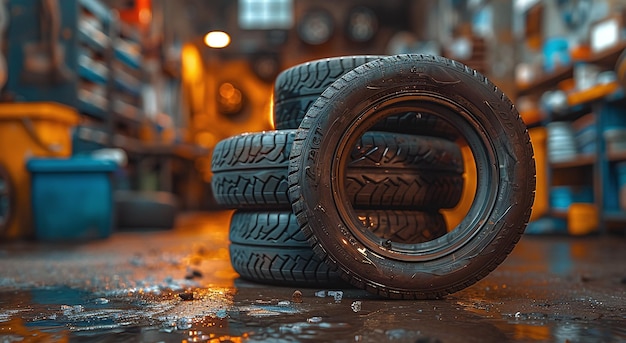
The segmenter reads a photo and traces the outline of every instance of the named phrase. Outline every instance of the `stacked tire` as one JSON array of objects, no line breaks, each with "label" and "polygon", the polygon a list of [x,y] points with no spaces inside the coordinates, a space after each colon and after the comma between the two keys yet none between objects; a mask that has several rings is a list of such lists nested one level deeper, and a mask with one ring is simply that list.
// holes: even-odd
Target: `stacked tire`
[{"label": "stacked tire", "polygon": [[[236,210],[230,226],[231,258],[234,269],[245,279],[271,284],[326,287],[342,281],[385,297],[407,299],[438,298],[472,285],[496,268],[512,250],[524,231],[530,215],[535,189],[535,165],[528,131],[511,101],[484,76],[462,64],[442,57],[425,55],[398,55],[394,56],[357,56],[319,60],[296,66],[280,74],[276,80],[274,99],[275,131],[245,134],[226,139],[216,146],[213,157],[213,192],[218,203]],[[461,221],[451,229],[446,226],[440,210],[455,207],[462,197],[465,169],[475,174],[473,196]],[[463,165],[464,155],[472,158],[472,167]]]},{"label": "stacked tire", "polygon": [[[276,79],[274,94],[274,131],[241,134],[219,142],[213,152],[212,168],[213,174],[212,187],[217,204],[235,210],[230,225],[230,256],[233,267],[244,279],[269,284],[318,287],[329,287],[343,284],[345,279],[315,252],[301,228],[293,211],[289,191],[289,167],[293,144],[301,133],[297,130],[307,112],[325,90],[344,75],[360,65],[383,58],[383,56],[352,56],[318,60],[295,66],[282,72]],[[431,114],[407,110],[384,118],[376,122],[351,145],[349,160],[342,183],[359,226],[389,244],[393,242],[410,245],[424,243],[444,236],[448,231],[441,209],[454,208],[460,200],[463,189],[463,156],[456,142],[459,132],[447,122]]]}]

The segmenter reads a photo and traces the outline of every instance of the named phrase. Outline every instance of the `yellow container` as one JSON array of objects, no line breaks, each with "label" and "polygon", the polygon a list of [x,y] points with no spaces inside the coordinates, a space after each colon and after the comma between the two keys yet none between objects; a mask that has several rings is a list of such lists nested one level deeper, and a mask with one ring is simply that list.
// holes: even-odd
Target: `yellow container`
[{"label": "yellow container", "polygon": [[33,230],[32,224],[30,176],[26,168],[26,161],[33,157],[70,157],[72,149],[72,131],[79,119],[79,115],[73,108],[60,104],[48,102],[34,102],[30,103],[0,103],[0,163],[7,170],[11,189],[12,189],[9,220],[4,227],[0,227],[0,237],[9,238],[25,237],[32,236]]},{"label": "yellow container", "polygon": [[598,230],[599,222],[597,206],[595,204],[583,203],[572,203],[569,208],[567,214],[568,232],[572,235],[586,235]]}]

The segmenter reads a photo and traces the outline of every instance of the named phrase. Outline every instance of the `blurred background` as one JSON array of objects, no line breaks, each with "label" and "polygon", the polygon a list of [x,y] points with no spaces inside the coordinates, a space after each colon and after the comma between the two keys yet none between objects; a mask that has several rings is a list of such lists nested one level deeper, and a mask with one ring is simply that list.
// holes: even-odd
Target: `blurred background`
[{"label": "blurred background", "polygon": [[[64,170],[66,179],[43,182],[99,187],[144,195],[183,210],[215,210],[210,188],[212,148],[221,140],[239,133],[272,129],[272,95],[274,79],[281,71],[305,61],[343,55],[420,53],[441,55],[464,63],[486,75],[513,100],[530,130],[537,161],[537,193],[528,234],[559,233],[578,235],[607,231],[626,232],[626,110],[622,87],[625,77],[626,1],[614,0],[419,0],[237,0],[5,0],[0,2],[0,95],[0,236],[9,238],[33,236],[32,219],[51,215],[33,204],[37,194],[30,192],[37,179],[53,170]],[[90,155],[74,165],[56,165],[54,159]],[[99,184],[92,174],[112,175],[110,184]],[[82,197],[78,192],[68,206]],[[108,235],[106,227],[98,235]]]}]

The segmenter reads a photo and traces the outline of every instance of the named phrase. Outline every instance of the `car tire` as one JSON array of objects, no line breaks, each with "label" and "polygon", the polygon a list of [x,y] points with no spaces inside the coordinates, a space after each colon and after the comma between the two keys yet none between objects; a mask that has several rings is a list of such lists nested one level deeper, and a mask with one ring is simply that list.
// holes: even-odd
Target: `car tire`
[{"label": "car tire", "polygon": [[296,65],[283,71],[277,77],[274,84],[274,125],[276,129],[296,129],[310,106],[325,89],[337,79],[354,68],[367,62],[379,59],[386,56],[364,55],[357,56],[336,57],[316,60]]},{"label": "car tire", "polygon": [[[439,298],[467,287],[484,277],[499,265],[513,249],[526,227],[534,198],[535,184],[535,164],[528,131],[512,103],[502,91],[481,74],[460,63],[442,57],[425,55],[397,55],[363,64],[343,76],[326,89],[309,110],[301,124],[290,155],[289,180],[292,208],[300,226],[316,254],[345,280],[357,287],[385,297],[411,299]],[[383,239],[361,228],[345,186],[340,180],[344,179],[350,148],[361,135],[386,117],[406,112],[410,109],[434,115],[454,126],[471,152],[476,165],[476,189],[473,200],[463,220],[446,235],[424,243],[413,244]]]},{"label": "car tire", "polygon": [[[294,286],[314,286],[327,287],[342,283],[346,284],[337,273],[329,269],[313,252],[298,224],[294,214],[289,211],[248,211],[236,210],[232,216],[229,233],[231,263],[234,269],[243,279],[268,284],[288,284]],[[363,227],[386,239],[401,239],[415,243],[427,241],[446,234],[446,222],[439,212],[387,211],[366,210],[358,212]]]},{"label": "car tire", "polygon": [[[349,56],[329,58],[316,60],[297,65],[282,72],[276,78],[274,90],[273,119],[275,128],[280,130],[285,129],[297,129],[310,107],[326,88],[343,75],[365,63],[387,57],[375,55],[364,55],[362,56]],[[455,140],[458,136],[457,132],[446,122],[434,116],[422,113],[412,111],[390,117],[374,126],[372,130],[389,132],[408,133],[439,137]]]},{"label": "car tire", "polygon": [[[350,163],[345,183],[354,205],[359,208],[435,210],[454,207],[459,202],[463,189],[463,157],[457,144],[440,138],[369,131],[359,138],[350,152]],[[289,156],[297,130],[276,130],[263,132],[242,134],[220,141],[215,147],[212,160],[212,191],[217,203],[225,208],[246,209],[288,209],[292,206],[288,196],[288,176]]]}]

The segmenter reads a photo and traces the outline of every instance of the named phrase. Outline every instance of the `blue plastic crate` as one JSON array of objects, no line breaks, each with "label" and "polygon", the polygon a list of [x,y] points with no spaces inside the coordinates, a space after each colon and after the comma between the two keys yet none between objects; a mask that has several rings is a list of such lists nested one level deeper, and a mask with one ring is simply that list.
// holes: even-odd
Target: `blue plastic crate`
[{"label": "blue plastic crate", "polygon": [[594,200],[593,195],[593,188],[590,186],[553,186],[550,190],[550,204],[553,209],[562,211],[566,211],[572,203],[593,203]]},{"label": "blue plastic crate", "polygon": [[90,239],[107,237],[111,234],[114,221],[113,199],[111,177],[112,172],[116,170],[117,166],[114,162],[110,161],[87,158],[73,158],[69,159],[33,159],[27,162],[27,167],[31,174],[31,199],[35,233],[37,239],[48,241],[86,240]]}]

